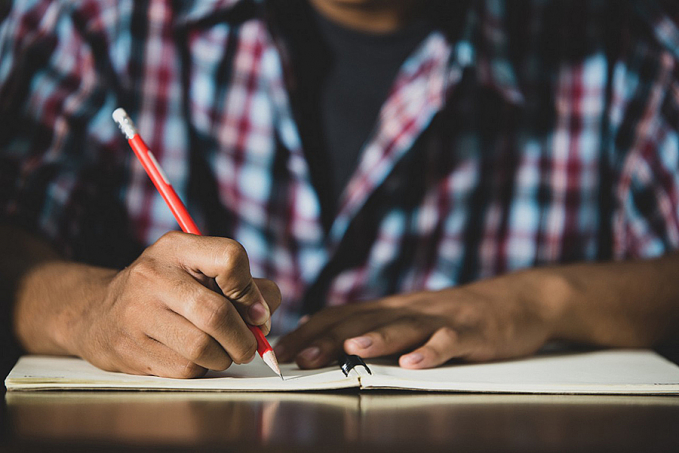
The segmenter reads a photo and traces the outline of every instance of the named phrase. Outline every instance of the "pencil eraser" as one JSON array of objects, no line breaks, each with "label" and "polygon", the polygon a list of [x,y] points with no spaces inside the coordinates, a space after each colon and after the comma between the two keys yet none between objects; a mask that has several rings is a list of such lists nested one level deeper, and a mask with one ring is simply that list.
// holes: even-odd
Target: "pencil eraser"
[{"label": "pencil eraser", "polygon": [[127,112],[122,108],[117,108],[112,114],[113,120],[117,123],[121,124],[128,116]]}]

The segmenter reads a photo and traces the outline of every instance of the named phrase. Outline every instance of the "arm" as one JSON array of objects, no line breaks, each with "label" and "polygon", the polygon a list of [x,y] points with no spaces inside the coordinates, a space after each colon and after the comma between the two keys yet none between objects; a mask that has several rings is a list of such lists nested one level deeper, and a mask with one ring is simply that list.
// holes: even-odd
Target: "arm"
[{"label": "arm", "polygon": [[276,352],[279,359],[284,361],[295,359],[302,367],[311,368],[324,365],[335,358],[340,349],[366,358],[401,353],[400,365],[409,368],[425,368],[439,365],[454,357],[472,361],[483,361],[523,356],[533,353],[549,340],[564,340],[603,346],[630,347],[649,347],[657,345],[677,334],[679,323],[679,280],[676,276],[679,265],[679,253],[674,252],[658,259],[597,264],[579,264],[531,269],[436,292],[424,292],[394,296],[372,302],[328,309],[317,314],[281,341]]},{"label": "arm", "polygon": [[564,284],[563,299],[560,303],[561,313],[555,326],[554,337],[569,340],[605,346],[632,347],[652,347],[677,337],[679,324],[679,282],[677,278],[679,267],[679,252],[675,251],[656,259],[600,264],[579,264],[545,271],[558,277]]},{"label": "arm", "polygon": [[[315,367],[329,362],[340,349],[368,357],[401,353],[400,365],[413,368],[434,366],[454,357],[475,361],[514,357],[532,353],[551,338],[605,346],[646,347],[657,345],[677,335],[679,324],[679,210],[679,148],[679,84],[676,46],[666,38],[678,31],[672,15],[666,15],[655,3],[646,9],[647,2],[636,2],[634,11],[647,10],[641,17],[630,17],[631,26],[624,30],[621,50],[615,62],[616,74],[609,82],[614,105],[605,105],[605,113],[613,115],[606,123],[610,129],[602,140],[606,153],[600,163],[610,175],[610,181],[601,181],[601,194],[610,197],[611,213],[601,219],[601,228],[611,228],[612,258],[636,257],[644,259],[593,264],[578,264],[531,269],[440,291],[398,295],[371,302],[323,310],[282,340],[276,353],[280,360],[295,360],[304,367]],[[576,100],[573,93],[556,93],[555,102]],[[573,74],[570,64],[563,60],[564,74]],[[665,257],[649,259],[663,253]]]},{"label": "arm", "polygon": [[228,239],[201,237],[180,233],[169,233],[145,250],[135,262],[121,271],[85,265],[63,260],[44,243],[13,227],[1,227],[0,232],[2,252],[2,284],[6,294],[13,296],[4,302],[12,304],[10,321],[12,330],[23,349],[31,353],[77,355],[104,369],[140,374],[151,374],[174,377],[193,377],[203,374],[206,369],[226,369],[233,361],[239,363],[250,361],[256,350],[256,341],[244,322],[269,328],[269,314],[280,305],[280,293],[273,282],[250,277],[247,256],[240,245]]}]

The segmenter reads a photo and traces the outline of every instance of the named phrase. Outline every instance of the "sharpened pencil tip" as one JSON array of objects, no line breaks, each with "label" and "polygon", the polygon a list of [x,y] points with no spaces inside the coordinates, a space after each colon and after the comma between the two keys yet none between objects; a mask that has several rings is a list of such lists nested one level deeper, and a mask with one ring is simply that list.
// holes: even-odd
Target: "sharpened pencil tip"
[{"label": "sharpened pencil tip", "polygon": [[276,358],[272,350],[270,350],[265,352],[262,356],[263,361],[280,377],[284,380],[281,372]]}]

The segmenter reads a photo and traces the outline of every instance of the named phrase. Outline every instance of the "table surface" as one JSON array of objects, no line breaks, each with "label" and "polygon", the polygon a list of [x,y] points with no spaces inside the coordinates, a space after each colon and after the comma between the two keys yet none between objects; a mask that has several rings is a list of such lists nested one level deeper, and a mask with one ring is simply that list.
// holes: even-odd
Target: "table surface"
[{"label": "table surface", "polygon": [[2,432],[1,451],[114,451],[122,449],[144,451],[313,451],[455,451],[603,451],[679,451],[679,396],[586,396],[564,395],[489,395],[343,391],[323,393],[201,393],[121,392],[13,392],[5,394],[1,413]]}]

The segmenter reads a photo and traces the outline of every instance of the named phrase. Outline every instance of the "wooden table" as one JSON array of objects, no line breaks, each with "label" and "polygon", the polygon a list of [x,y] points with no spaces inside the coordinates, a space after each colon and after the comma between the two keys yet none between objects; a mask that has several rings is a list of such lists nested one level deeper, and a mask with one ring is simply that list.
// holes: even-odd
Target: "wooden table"
[{"label": "wooden table", "polygon": [[510,451],[523,452],[546,451],[679,451],[679,397],[427,394],[399,392],[348,392],[274,394],[85,392],[23,393],[6,393],[2,413],[2,441],[0,451],[114,451],[125,449],[140,451],[275,451],[341,452],[364,451],[379,452],[412,451],[427,453],[434,451]]}]

